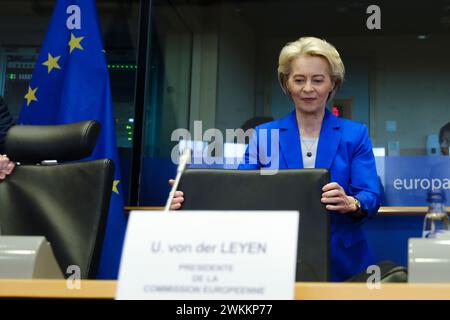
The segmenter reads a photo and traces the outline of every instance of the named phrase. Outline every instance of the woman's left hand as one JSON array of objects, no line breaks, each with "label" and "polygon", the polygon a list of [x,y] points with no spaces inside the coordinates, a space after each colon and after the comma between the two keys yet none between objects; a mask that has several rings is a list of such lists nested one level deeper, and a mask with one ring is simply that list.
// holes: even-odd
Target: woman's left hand
[{"label": "woman's left hand", "polygon": [[356,201],[353,197],[346,195],[345,191],[337,182],[332,182],[325,185],[322,189],[323,192],[321,202],[326,204],[326,209],[332,211],[336,211],[343,214],[357,211]]}]

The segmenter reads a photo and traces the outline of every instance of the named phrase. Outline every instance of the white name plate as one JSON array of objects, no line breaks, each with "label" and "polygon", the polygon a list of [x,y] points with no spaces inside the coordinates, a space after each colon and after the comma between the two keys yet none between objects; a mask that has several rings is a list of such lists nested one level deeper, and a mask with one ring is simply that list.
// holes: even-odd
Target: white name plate
[{"label": "white name plate", "polygon": [[299,213],[295,211],[181,211],[177,212],[133,211],[130,214],[119,273],[116,299],[193,299],[198,300],[225,299],[294,299]]}]

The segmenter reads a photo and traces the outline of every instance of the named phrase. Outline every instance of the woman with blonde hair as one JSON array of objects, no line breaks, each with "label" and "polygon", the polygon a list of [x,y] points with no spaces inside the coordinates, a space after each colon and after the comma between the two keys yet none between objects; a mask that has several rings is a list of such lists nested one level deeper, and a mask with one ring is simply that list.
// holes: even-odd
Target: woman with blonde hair
[{"label": "woman with blonde hair", "polygon": [[[331,281],[342,281],[366,270],[367,266],[376,263],[360,225],[377,213],[380,203],[380,192],[373,151],[367,128],[364,124],[336,117],[325,107],[343,84],[345,69],[339,54],[335,47],[326,41],[315,37],[303,37],[287,44],[280,51],[278,67],[278,79],[283,91],[293,102],[294,110],[285,117],[256,127],[240,169],[248,169],[273,168],[273,163],[261,162],[258,154],[268,154],[266,146],[270,146],[270,130],[278,130],[279,136],[278,152],[272,154],[277,154],[277,159],[271,159],[277,163],[277,169],[324,168],[329,170],[331,182],[324,186],[321,200],[325,205],[331,216]],[[172,202],[172,209],[178,209],[184,200],[180,190]],[[267,141],[258,141],[260,130],[267,130]]]}]

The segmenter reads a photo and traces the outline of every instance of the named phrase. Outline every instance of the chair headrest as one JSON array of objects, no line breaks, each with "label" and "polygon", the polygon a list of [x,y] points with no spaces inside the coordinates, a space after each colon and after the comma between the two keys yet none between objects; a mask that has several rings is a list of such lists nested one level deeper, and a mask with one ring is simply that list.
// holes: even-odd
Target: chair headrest
[{"label": "chair headrest", "polygon": [[101,124],[93,120],[61,125],[16,125],[10,128],[6,137],[5,146],[6,152],[9,158],[14,161],[24,163],[39,163],[45,160],[56,160],[59,162],[79,160],[90,156],[96,144],[97,138],[101,128]]}]

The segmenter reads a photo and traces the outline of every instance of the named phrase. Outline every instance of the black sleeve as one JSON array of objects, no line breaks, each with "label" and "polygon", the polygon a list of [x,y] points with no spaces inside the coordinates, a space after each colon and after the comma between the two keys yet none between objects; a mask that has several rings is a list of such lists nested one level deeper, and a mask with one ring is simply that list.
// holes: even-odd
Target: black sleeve
[{"label": "black sleeve", "polygon": [[0,154],[2,154],[5,152],[4,147],[5,140],[6,134],[8,130],[14,123],[12,118],[9,113],[8,109],[2,97],[0,97]]}]

